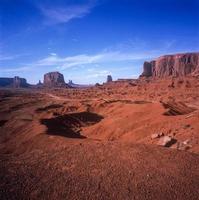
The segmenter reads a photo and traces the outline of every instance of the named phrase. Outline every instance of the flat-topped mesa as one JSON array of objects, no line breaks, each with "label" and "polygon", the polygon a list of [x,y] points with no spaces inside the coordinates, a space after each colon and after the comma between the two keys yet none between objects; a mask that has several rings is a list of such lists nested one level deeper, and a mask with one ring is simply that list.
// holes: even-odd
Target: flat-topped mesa
[{"label": "flat-topped mesa", "polygon": [[159,57],[159,58],[150,62],[145,62],[143,66],[143,72],[141,76],[140,77],[154,77],[160,78],[172,76],[170,77],[180,77],[190,75],[199,75],[199,53],[185,53],[183,54],[167,55]]},{"label": "flat-topped mesa", "polygon": [[50,72],[44,75],[44,86],[49,87],[66,87],[67,85],[64,80],[64,78],[63,74],[62,74],[58,72]]},{"label": "flat-topped mesa", "polygon": [[18,76],[13,77],[15,78],[0,78],[0,87],[13,87],[15,88],[28,87],[29,85],[26,80],[26,79],[18,77]]}]

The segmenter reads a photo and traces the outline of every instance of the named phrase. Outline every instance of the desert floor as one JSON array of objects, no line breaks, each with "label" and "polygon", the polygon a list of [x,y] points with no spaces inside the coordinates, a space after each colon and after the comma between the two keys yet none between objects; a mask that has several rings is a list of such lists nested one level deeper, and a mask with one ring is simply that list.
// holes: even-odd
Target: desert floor
[{"label": "desert floor", "polygon": [[[196,77],[183,79],[144,80],[129,82],[117,82],[87,89],[0,89],[0,199],[108,199],[162,199],[197,200],[199,195],[199,81]],[[172,137],[172,142],[162,147],[162,139],[166,136]],[[151,138],[156,133],[157,137]]]}]

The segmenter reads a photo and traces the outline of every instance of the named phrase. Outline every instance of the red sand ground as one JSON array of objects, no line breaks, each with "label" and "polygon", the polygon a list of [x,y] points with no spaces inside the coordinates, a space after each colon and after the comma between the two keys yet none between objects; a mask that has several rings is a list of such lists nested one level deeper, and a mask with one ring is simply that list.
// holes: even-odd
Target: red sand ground
[{"label": "red sand ground", "polygon": [[[0,90],[0,199],[180,199],[198,199],[199,193],[199,144],[199,79],[189,77],[185,79],[145,80],[137,82],[112,83],[99,87],[87,89],[5,90]],[[159,138],[151,140],[151,135],[155,133],[163,133],[175,139],[174,143],[168,148],[158,146]],[[178,149],[184,141],[188,141],[186,151]]]}]

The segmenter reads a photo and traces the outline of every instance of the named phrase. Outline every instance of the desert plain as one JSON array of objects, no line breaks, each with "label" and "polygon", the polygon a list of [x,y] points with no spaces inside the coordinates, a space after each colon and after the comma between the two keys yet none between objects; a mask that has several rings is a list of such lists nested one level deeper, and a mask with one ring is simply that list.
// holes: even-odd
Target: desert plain
[{"label": "desert plain", "polygon": [[166,199],[177,199],[181,200],[198,199],[199,193],[198,187],[199,183],[199,91],[199,80],[197,76],[187,76],[179,78],[168,77],[160,79],[148,78],[141,78],[137,80],[112,82],[88,88],[44,88],[26,89],[22,88],[14,89],[1,88],[0,94],[0,199]]}]

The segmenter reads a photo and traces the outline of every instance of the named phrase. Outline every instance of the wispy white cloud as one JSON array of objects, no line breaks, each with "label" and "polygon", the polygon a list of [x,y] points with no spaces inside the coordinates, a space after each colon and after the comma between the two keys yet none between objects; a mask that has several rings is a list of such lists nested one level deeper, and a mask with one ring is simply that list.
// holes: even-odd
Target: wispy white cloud
[{"label": "wispy white cloud", "polygon": [[62,23],[66,23],[72,20],[72,19],[81,18],[85,16],[90,13],[91,9],[95,6],[95,1],[89,1],[89,2],[85,4],[63,5],[56,6],[54,5],[45,5],[39,4],[38,8],[39,8],[42,14],[45,18],[45,23],[48,25],[53,25]]},{"label": "wispy white cloud", "polygon": [[0,55],[0,61],[14,60],[15,59],[21,56],[19,55]]},{"label": "wispy white cloud", "polygon": [[170,49],[176,42],[176,40],[172,39],[174,40],[165,41],[165,47],[166,49]]},{"label": "wispy white cloud", "polygon": [[104,52],[96,54],[91,55],[83,54],[67,57],[60,57],[56,55],[51,55],[43,59],[39,60],[36,64],[36,65],[43,66],[56,66],[59,68],[57,69],[63,70],[68,68],[82,65],[87,64],[98,64],[112,62],[129,61],[145,59],[156,56],[154,53],[154,55],[147,53],[139,53],[141,54],[135,53],[123,53],[118,51],[112,52]]},{"label": "wispy white cloud", "polygon": [[76,38],[73,38],[72,40],[73,42],[77,42],[80,41]]},{"label": "wispy white cloud", "polygon": [[51,56],[56,56],[58,54],[54,53],[50,53]]},{"label": "wispy white cloud", "polygon": [[31,68],[30,67],[26,67],[12,68],[6,68],[5,66],[5,69],[1,69],[2,74],[3,73],[12,72],[22,72],[31,70]]},{"label": "wispy white cloud", "polygon": [[28,54],[23,54],[9,55],[7,54],[3,55],[5,54],[0,54],[0,61],[5,61],[14,60],[21,57],[26,56],[30,55]]},{"label": "wispy white cloud", "polygon": [[95,62],[100,59],[101,55],[94,55],[90,56],[82,54],[83,55],[78,55],[69,57],[65,57],[53,56],[52,55],[43,59],[39,60],[37,63],[37,65],[44,66],[61,66],[58,68],[63,69],[64,69],[80,65],[86,64],[90,64]]},{"label": "wispy white cloud", "polygon": [[88,75],[87,73],[86,78],[90,78],[88,79],[93,78],[100,78],[105,77],[110,74],[112,74],[111,71],[107,70],[93,69],[89,69],[88,71]]}]

